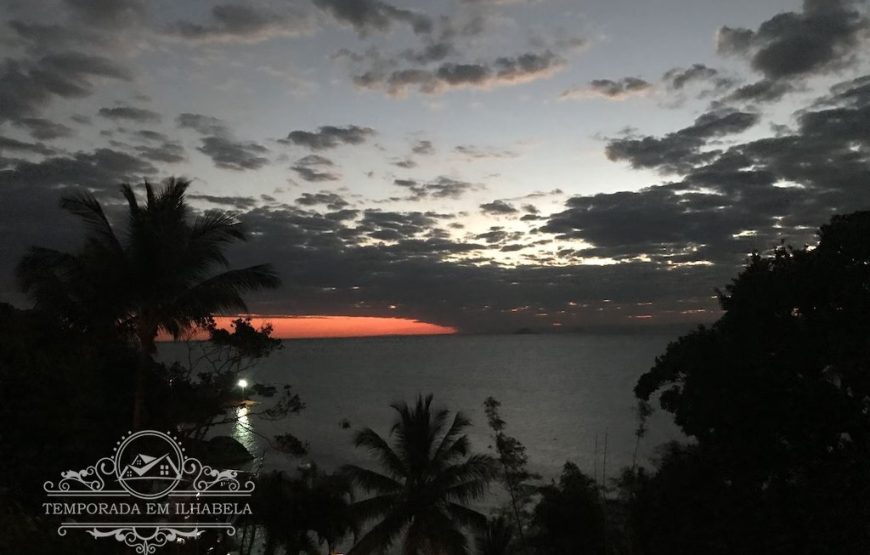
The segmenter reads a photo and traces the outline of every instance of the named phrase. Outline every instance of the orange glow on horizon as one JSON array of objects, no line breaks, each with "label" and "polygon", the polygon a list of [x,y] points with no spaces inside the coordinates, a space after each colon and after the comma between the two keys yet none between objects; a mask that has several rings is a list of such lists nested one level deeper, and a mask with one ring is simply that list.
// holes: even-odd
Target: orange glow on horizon
[{"label": "orange glow on horizon", "polygon": [[[398,335],[434,335],[453,334],[457,332],[457,328],[424,322],[409,318],[307,315],[303,316],[285,316],[251,315],[251,322],[255,329],[269,323],[273,326],[272,337],[283,339],[363,337]],[[214,318],[219,328],[231,329],[230,325],[233,320],[242,316],[223,316]],[[206,337],[204,333],[195,333],[192,339],[202,339]],[[172,340],[162,333],[158,340]]]}]

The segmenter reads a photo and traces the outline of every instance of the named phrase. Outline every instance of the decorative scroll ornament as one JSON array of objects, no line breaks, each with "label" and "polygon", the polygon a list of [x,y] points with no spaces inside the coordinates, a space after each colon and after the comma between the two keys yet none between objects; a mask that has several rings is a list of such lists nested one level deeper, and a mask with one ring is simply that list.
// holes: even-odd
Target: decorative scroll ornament
[{"label": "decorative scroll ornament", "polygon": [[[149,555],[169,543],[195,539],[208,529],[221,530],[231,537],[236,533],[231,521],[239,514],[251,514],[248,504],[220,503],[221,507],[230,506],[241,513],[220,512],[227,522],[199,521],[190,517],[215,513],[195,511],[184,515],[184,506],[198,507],[205,498],[237,498],[251,496],[255,486],[252,480],[240,481],[238,471],[212,468],[193,457],[187,457],[178,439],[160,431],[144,430],[135,433],[131,432],[117,442],[113,456],[101,458],[94,464],[78,471],[70,470],[62,472],[59,482],[45,481],[44,490],[49,498],[62,498],[62,503],[45,503],[47,514],[66,517],[57,530],[64,537],[69,529],[82,529],[95,538],[112,538],[134,548],[137,554]],[[168,509],[170,505],[181,509],[182,517],[175,523]],[[107,516],[123,518],[124,522],[108,521]],[[145,520],[130,519],[144,515]]]}]

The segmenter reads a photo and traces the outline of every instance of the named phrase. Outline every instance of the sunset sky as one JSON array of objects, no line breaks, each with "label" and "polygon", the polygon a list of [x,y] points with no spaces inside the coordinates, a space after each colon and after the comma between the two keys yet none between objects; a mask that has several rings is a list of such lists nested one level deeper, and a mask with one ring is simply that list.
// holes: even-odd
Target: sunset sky
[{"label": "sunset sky", "polygon": [[287,0],[240,2],[112,0],[0,0],[0,300],[27,306],[11,274],[17,259],[30,244],[75,249],[82,232],[56,205],[63,191],[85,186],[120,214],[119,184],[176,175],[194,178],[188,200],[198,210],[235,210],[253,236],[230,254],[233,265],[272,262],[285,282],[281,289],[251,298],[250,309],[259,315],[387,317],[392,320],[292,319],[285,326],[308,325],[309,335],[354,335],[353,329],[391,332],[454,330],[465,332],[625,327],[713,320],[716,288],[726,285],[752,249],[768,249],[782,240],[803,246],[832,214],[870,207],[870,28],[866,3],[841,0],[445,0]]}]

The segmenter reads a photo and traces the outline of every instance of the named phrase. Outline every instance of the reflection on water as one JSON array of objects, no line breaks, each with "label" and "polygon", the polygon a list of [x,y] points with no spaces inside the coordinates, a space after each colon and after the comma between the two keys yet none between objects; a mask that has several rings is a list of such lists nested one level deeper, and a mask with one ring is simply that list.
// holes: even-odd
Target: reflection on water
[{"label": "reflection on water", "polygon": [[254,438],[254,434],[249,419],[249,415],[250,409],[244,405],[236,408],[236,416],[237,420],[233,428],[232,437],[244,446],[252,454],[257,453],[258,447]]}]

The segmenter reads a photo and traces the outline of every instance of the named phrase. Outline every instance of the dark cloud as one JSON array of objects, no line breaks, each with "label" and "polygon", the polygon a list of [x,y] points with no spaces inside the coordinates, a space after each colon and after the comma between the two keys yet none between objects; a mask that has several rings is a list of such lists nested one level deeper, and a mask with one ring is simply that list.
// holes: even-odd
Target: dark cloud
[{"label": "dark cloud", "polygon": [[192,129],[201,135],[201,146],[196,149],[210,157],[217,167],[239,171],[260,169],[271,161],[265,156],[269,153],[268,148],[255,142],[237,140],[224,121],[214,117],[190,113],[181,113],[176,120],[178,127]]},{"label": "dark cloud", "polygon": [[688,84],[696,82],[706,82],[717,77],[719,74],[718,70],[709,67],[703,64],[696,63],[688,68],[674,68],[668,71],[663,75],[662,80],[671,88],[679,90],[683,88]]},{"label": "dark cloud", "polygon": [[157,145],[141,145],[135,147],[135,151],[143,158],[153,162],[164,163],[179,163],[186,160],[186,154],[185,150],[179,143],[171,141],[165,141]]},{"label": "dark cloud", "polygon": [[505,201],[501,200],[497,200],[480,205],[481,212],[485,214],[496,215],[514,214],[518,212],[517,208]]},{"label": "dark cloud", "polygon": [[323,156],[314,154],[310,154],[303,157],[297,160],[296,164],[304,166],[335,166],[334,162],[328,158]]},{"label": "dark cloud", "polygon": [[481,186],[469,182],[458,180],[444,176],[440,176],[434,180],[427,182],[420,182],[415,180],[403,179],[398,179],[394,180],[394,185],[410,190],[412,194],[412,198],[417,200],[429,197],[457,199],[461,197],[467,192],[481,188]]},{"label": "dark cloud", "polygon": [[379,0],[312,0],[317,7],[331,15],[338,21],[352,26],[362,37],[374,32],[385,32],[395,23],[408,24],[416,34],[427,34],[431,32],[433,25],[431,19],[426,15],[413,11],[399,8]]},{"label": "dark cloud", "polygon": [[223,135],[229,133],[229,129],[223,121],[214,117],[191,113],[182,113],[177,117],[176,122],[179,127],[192,129],[203,135]]},{"label": "dark cloud", "polygon": [[439,216],[431,212],[396,212],[370,209],[364,211],[358,226],[357,231],[371,238],[386,241],[399,241],[429,234],[436,228],[439,222]]},{"label": "dark cloud", "polygon": [[317,193],[303,193],[300,197],[296,199],[296,203],[303,206],[308,206],[325,205],[329,210],[338,211],[350,205],[347,201],[339,195],[333,192],[328,192],[322,191]]},{"label": "dark cloud", "polygon": [[264,156],[270,151],[262,145],[252,142],[239,141],[220,136],[206,136],[201,139],[202,143],[198,150],[212,159],[216,166],[220,168],[240,171],[245,170],[256,170],[268,164],[270,160]]},{"label": "dark cloud", "polygon": [[319,155],[312,154],[301,158],[290,168],[294,171],[303,179],[310,182],[315,182],[334,181],[340,179],[340,175],[331,171],[324,170],[323,168],[332,168],[335,164],[329,159]]},{"label": "dark cloud", "polygon": [[456,49],[452,42],[442,40],[425,45],[420,49],[415,50],[411,49],[404,51],[401,56],[405,60],[420,65],[424,65],[443,60],[455,52]]},{"label": "dark cloud", "polygon": [[866,37],[869,24],[862,3],[849,0],[804,0],[803,11],[781,13],[766,21],[755,31],[743,28],[722,27],[718,33],[718,49],[720,53],[747,57],[753,68],[769,79],[785,79],[808,74],[829,72],[851,62],[854,55]]},{"label": "dark cloud", "polygon": [[506,150],[487,148],[471,145],[460,145],[454,148],[456,152],[473,159],[498,158],[514,158],[518,156],[518,154],[510,150]]},{"label": "dark cloud", "polygon": [[701,150],[711,139],[741,132],[755,125],[759,120],[759,115],[755,113],[743,112],[731,109],[710,111],[698,117],[693,125],[659,138],[649,136],[638,138],[629,137],[611,140],[606,147],[606,155],[612,160],[627,160],[634,168],[657,168],[667,171],[680,171],[709,160],[717,154]]},{"label": "dark cloud", "polygon": [[170,140],[165,134],[155,131],[151,130],[137,130],[133,133],[134,137],[148,141],[167,142]]},{"label": "dark cloud", "polygon": [[39,140],[50,140],[69,137],[74,135],[74,131],[68,126],[42,118],[25,117],[17,120],[12,121],[14,125],[27,129],[32,137]]},{"label": "dark cloud", "polygon": [[42,143],[29,143],[1,136],[0,137],[0,155],[6,152],[19,153],[24,153],[44,155],[51,155],[56,152]]},{"label": "dark cloud", "polygon": [[160,122],[162,118],[159,114],[150,110],[128,106],[118,106],[110,108],[101,108],[97,113],[102,117],[114,120],[128,120],[140,123]]},{"label": "dark cloud", "polygon": [[382,91],[392,96],[406,95],[409,89],[414,88],[425,94],[440,94],[454,88],[470,88],[489,89],[502,86],[521,84],[550,76],[564,66],[564,59],[549,51],[539,53],[531,52],[514,57],[500,57],[488,63],[464,63],[446,62],[434,69],[412,68],[386,71],[382,68],[375,68],[354,77],[354,83],[359,87]]},{"label": "dark cloud", "polygon": [[290,36],[303,34],[312,31],[313,23],[306,13],[294,7],[285,7],[283,12],[279,13],[263,10],[248,4],[238,3],[229,3],[213,6],[211,10],[211,22],[203,24],[184,21],[178,22],[170,32],[189,39],[207,41],[234,41],[253,42],[265,40],[277,36]]},{"label": "dark cloud", "polygon": [[435,150],[431,142],[427,140],[417,140],[412,147],[412,153],[420,155],[429,155],[434,154]]},{"label": "dark cloud", "polygon": [[62,187],[72,187],[77,186],[99,191],[117,187],[120,183],[140,181],[143,177],[155,174],[157,169],[146,161],[126,153],[105,148],[101,148],[89,153],[81,152],[69,155],[48,157],[38,162],[20,162],[11,169],[0,172],[0,181],[5,184],[28,187],[50,189],[56,191]]},{"label": "dark cloud", "polygon": [[87,24],[104,27],[120,28],[133,25],[141,21],[145,14],[146,4],[144,0],[64,0],[66,5]]},{"label": "dark cloud", "polygon": [[44,53],[51,50],[98,46],[105,47],[109,45],[110,41],[106,35],[92,28],[78,25],[65,25],[36,23],[28,21],[11,20],[6,23],[21,41],[23,45],[33,52]]},{"label": "dark cloud", "polygon": [[339,175],[335,173],[319,170],[313,167],[307,166],[295,165],[290,168],[299,175],[299,177],[306,181],[313,182],[320,182],[335,181],[340,179]]},{"label": "dark cloud", "polygon": [[131,76],[126,68],[107,58],[74,52],[65,52],[46,55],[34,61],[19,61],[7,59],[0,70],[0,122],[34,116],[55,98],[75,98],[86,97],[93,93],[96,81],[102,78],[111,79],[130,80]]},{"label": "dark cloud", "polygon": [[346,127],[324,126],[313,132],[298,130],[290,132],[284,142],[307,147],[313,150],[322,150],[334,148],[342,144],[358,145],[363,143],[368,139],[376,134],[372,128],[351,125]]},{"label": "dark cloud", "polygon": [[792,82],[769,79],[763,79],[758,81],[739,87],[721,100],[725,103],[736,102],[750,102],[757,103],[774,102],[779,100],[786,94],[796,89]]},{"label": "dark cloud", "polygon": [[[832,214],[870,208],[870,130],[870,96],[865,92],[869,81],[866,77],[837,84],[827,96],[816,101],[813,108],[796,112],[798,125],[796,131],[738,144],[714,153],[700,163],[682,166],[682,180],[634,191],[569,198],[565,210],[551,216],[540,231],[586,242],[593,246],[569,253],[573,256],[602,257],[620,260],[648,260],[670,266],[701,263],[734,269],[752,249],[768,249],[783,239],[797,246],[813,241],[813,229]],[[702,134],[716,133],[721,124],[711,118],[707,123],[696,124]]]},{"label": "dark cloud", "polygon": [[202,194],[188,194],[187,199],[203,201],[213,204],[219,205],[224,208],[228,208],[238,210],[245,210],[253,208],[258,204],[256,199],[250,197],[234,196],[221,196]]},{"label": "dark cloud", "polygon": [[626,77],[618,80],[600,79],[591,81],[588,85],[565,90],[559,97],[565,99],[587,98],[591,96],[598,96],[610,99],[620,100],[643,93],[652,88],[652,84],[642,79],[634,77]]}]

